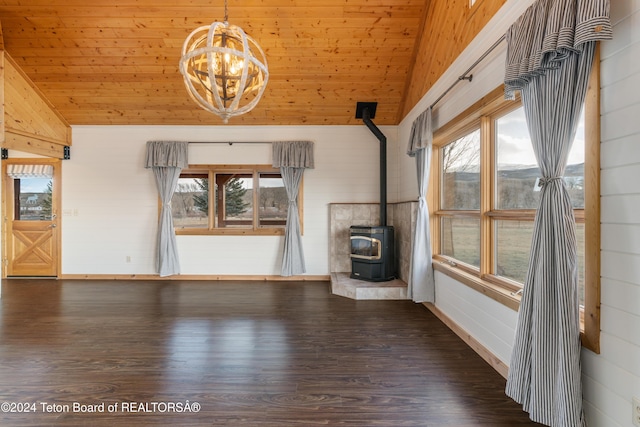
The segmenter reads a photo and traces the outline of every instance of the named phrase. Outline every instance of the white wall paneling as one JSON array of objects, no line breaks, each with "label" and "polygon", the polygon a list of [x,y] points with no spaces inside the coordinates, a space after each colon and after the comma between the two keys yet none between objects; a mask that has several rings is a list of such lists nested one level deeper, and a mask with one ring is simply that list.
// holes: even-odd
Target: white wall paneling
[{"label": "white wall paneling", "polygon": [[[379,198],[379,172],[378,167],[379,141],[363,126],[266,126],[262,127],[92,126],[73,127],[72,157],[63,164],[63,213],[62,218],[63,274],[153,274],[155,237],[158,212],[158,198],[152,171],[143,168],[146,140],[215,141],[249,141],[310,140],[315,142],[316,168],[304,172],[304,229],[303,242],[308,275],[329,275],[328,206],[330,202],[377,202]],[[280,271],[282,236],[177,236],[182,273],[197,275],[278,275]],[[271,164],[270,144],[191,144],[189,148],[190,164]],[[397,127],[381,127],[391,144],[395,144]],[[390,178],[390,187],[396,185]]]}]

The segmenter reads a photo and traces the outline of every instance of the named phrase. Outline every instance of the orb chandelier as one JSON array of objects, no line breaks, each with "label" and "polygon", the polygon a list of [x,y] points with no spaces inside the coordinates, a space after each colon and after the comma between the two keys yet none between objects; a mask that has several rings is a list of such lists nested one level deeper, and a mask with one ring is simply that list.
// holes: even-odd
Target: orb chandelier
[{"label": "orb chandelier", "polygon": [[183,76],[186,87],[191,97],[201,108],[220,116],[226,124],[229,118],[249,112],[257,105],[265,89],[269,75],[266,59],[263,51],[258,44],[239,27],[228,23],[227,0],[224,4],[225,12],[224,22],[215,22],[210,25],[197,28],[185,40],[180,61],[180,71]]}]

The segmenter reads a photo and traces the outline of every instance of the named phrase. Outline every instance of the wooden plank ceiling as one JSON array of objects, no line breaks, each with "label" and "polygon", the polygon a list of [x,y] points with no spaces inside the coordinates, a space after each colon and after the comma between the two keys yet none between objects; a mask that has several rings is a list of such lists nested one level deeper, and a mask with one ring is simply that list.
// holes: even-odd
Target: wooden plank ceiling
[{"label": "wooden plank ceiling", "polygon": [[[188,96],[178,69],[183,40],[197,27],[224,20],[224,0],[0,0],[0,19],[5,50],[68,122],[72,125],[120,124],[183,124],[187,125],[222,124],[221,118],[198,108]],[[270,74],[268,86],[258,106],[248,114],[231,119],[229,125],[283,125],[318,124],[341,125],[360,123],[354,118],[356,101],[378,101],[376,124],[397,124],[427,89],[410,84],[412,71],[417,55],[426,56],[420,43],[422,34],[435,38],[434,28],[467,20],[467,12],[450,14],[456,4],[463,11],[468,9],[468,0],[442,1],[412,0],[228,0],[229,22],[240,26],[257,41],[266,53]],[[439,75],[495,11],[498,6],[482,14],[483,19],[472,26],[457,26],[463,36],[455,36],[438,50],[446,56],[444,62],[434,58],[430,69],[424,69],[424,59],[418,65],[426,83]],[[428,12],[438,19],[427,31],[423,23]],[[502,4],[504,0],[484,0],[485,4]],[[456,18],[442,18],[448,13]]]}]

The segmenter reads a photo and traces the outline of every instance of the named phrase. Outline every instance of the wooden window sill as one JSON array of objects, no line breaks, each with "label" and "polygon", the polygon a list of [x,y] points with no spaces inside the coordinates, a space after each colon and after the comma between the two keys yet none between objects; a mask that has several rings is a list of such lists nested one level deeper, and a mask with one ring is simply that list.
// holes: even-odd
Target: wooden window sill
[{"label": "wooden window sill", "polygon": [[437,259],[433,259],[433,268],[454,279],[455,279],[488,297],[510,308],[515,311],[518,311],[520,303],[520,294],[507,289],[504,287],[480,278],[461,269],[450,265],[444,261]]}]

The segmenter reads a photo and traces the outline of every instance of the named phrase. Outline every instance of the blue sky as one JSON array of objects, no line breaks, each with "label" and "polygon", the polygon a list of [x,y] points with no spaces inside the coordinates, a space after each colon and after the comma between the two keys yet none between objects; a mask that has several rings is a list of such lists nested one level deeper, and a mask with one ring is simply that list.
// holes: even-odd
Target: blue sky
[{"label": "blue sky", "polygon": [[48,178],[21,178],[20,182],[21,186],[21,193],[44,193],[46,190],[48,182],[52,180]]}]

